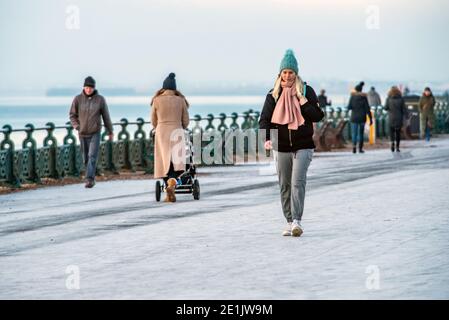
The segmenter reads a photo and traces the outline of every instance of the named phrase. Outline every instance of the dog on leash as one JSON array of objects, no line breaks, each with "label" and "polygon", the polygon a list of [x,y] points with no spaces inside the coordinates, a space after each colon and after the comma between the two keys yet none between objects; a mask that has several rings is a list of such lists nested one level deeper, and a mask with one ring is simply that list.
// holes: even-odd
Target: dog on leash
[{"label": "dog on leash", "polygon": [[171,178],[167,180],[166,195],[164,202],[176,202],[175,190],[177,182],[176,179],[172,178]]}]

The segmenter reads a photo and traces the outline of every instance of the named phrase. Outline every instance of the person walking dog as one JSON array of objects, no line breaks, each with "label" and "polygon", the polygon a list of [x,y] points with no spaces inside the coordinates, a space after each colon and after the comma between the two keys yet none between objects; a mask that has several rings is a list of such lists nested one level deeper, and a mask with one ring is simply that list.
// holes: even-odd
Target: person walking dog
[{"label": "person walking dog", "polygon": [[[312,159],[315,147],[312,137],[314,132],[313,122],[318,122],[324,118],[324,112],[320,107],[315,91],[302,80],[298,74],[298,64],[293,51],[289,49],[285,54],[280,65],[280,71],[275,82],[274,88],[267,94],[259,122],[259,128],[266,130],[265,150],[273,149],[280,188],[281,201],[283,213],[287,223],[287,228],[283,231],[284,236],[299,236],[304,232],[301,224],[304,208],[305,192],[307,172]],[[277,135],[271,136],[270,130],[277,130]]]}]

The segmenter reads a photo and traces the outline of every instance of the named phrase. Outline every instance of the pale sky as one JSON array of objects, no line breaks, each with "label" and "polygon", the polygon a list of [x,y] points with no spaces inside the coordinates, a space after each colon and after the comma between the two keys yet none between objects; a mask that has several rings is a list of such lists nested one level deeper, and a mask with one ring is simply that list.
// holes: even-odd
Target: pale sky
[{"label": "pale sky", "polygon": [[431,81],[449,82],[449,65],[448,60],[449,0],[394,0],[328,0],[147,0],[109,1],[75,0],[0,0],[0,93],[4,95],[11,92],[44,92],[48,86],[81,86],[84,76],[93,75],[99,84],[106,86],[123,86],[156,89],[171,70],[177,74],[178,84],[219,85],[225,83],[272,83],[278,71],[280,61],[287,48],[292,48],[298,56],[300,75],[306,79],[372,80]]}]

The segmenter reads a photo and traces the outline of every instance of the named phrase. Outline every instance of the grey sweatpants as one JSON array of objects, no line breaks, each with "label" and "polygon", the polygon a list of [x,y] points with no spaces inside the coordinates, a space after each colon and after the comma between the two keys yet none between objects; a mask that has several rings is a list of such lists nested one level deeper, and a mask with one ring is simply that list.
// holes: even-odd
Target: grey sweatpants
[{"label": "grey sweatpants", "polygon": [[307,171],[312,160],[314,149],[302,149],[295,152],[281,152],[275,151],[274,154],[279,181],[282,207],[285,218],[288,222],[292,222],[294,220],[301,220],[303,214]]}]

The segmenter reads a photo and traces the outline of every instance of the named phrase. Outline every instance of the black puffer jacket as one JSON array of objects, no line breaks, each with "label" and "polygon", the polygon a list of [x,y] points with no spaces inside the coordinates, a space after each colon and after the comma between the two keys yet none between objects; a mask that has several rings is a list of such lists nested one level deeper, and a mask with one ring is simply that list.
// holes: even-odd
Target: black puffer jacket
[{"label": "black puffer jacket", "polygon": [[397,96],[392,96],[387,98],[386,103],[384,109],[388,111],[389,113],[389,119],[390,127],[399,128],[401,128],[403,124],[403,119],[408,117],[408,111],[406,107],[404,99],[399,95],[395,95]]},{"label": "black puffer jacket", "polygon": [[352,110],[351,117],[350,121],[354,123],[366,123],[366,116],[368,115],[372,122],[372,116],[370,111],[370,107],[368,102],[367,95],[364,93],[356,92],[352,92],[348,105],[348,110]]},{"label": "black puffer jacket", "polygon": [[272,140],[274,150],[282,152],[294,152],[300,149],[314,149],[315,145],[312,138],[314,132],[312,122],[318,122],[324,117],[324,113],[318,104],[318,100],[313,88],[307,85],[306,92],[307,103],[301,106],[301,113],[305,120],[305,123],[296,130],[289,130],[287,124],[283,125],[276,124],[271,122],[271,119],[277,103],[272,95],[272,90],[267,94],[259,122],[259,129],[266,129],[266,139],[271,140],[270,129],[278,129],[278,136],[276,141],[274,136]]}]

